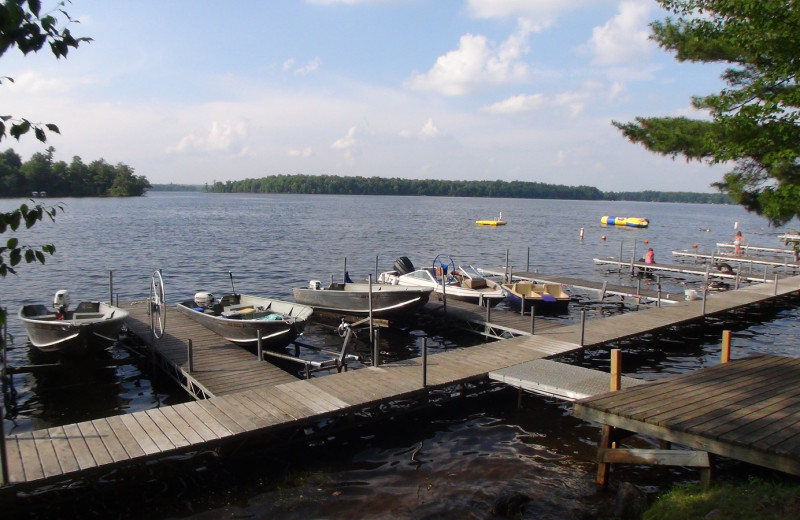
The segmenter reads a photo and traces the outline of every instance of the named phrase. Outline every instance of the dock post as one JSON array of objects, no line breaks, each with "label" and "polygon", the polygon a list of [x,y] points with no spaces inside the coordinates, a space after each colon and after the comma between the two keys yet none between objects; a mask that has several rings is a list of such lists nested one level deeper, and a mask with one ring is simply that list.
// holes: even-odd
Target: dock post
[{"label": "dock post", "polygon": [[427,387],[427,337],[423,336],[422,339],[422,365],[423,369],[422,376],[422,387],[425,388]]},{"label": "dock post", "polygon": [[113,270],[109,270],[109,305],[113,305],[114,300],[113,299]]},{"label": "dock post", "polygon": [[490,302],[487,301],[486,314],[486,324],[487,332],[489,331],[491,320],[491,307]]},{"label": "dock post", "polygon": [[778,288],[778,276],[777,272],[774,276],[774,296],[777,296]]},{"label": "dock post", "polygon": [[373,305],[372,282],[372,277],[371,273],[368,277],[368,294],[369,302],[368,300],[369,320],[369,329],[370,333],[369,338],[371,343],[373,340]]},{"label": "dock post", "polygon": [[526,267],[526,272],[529,272],[530,270],[530,246],[527,247]]},{"label": "dock post", "polygon": [[661,288],[660,275],[656,275],[657,287],[657,307],[661,307]]},{"label": "dock post", "polygon": [[730,361],[731,334],[731,330],[724,330],[722,334],[721,360],[721,363],[726,363]]},{"label": "dock post", "polygon": [[767,273],[768,267],[765,263],[764,267],[764,271],[763,282],[766,283],[767,281]]},{"label": "dock post", "polygon": [[603,283],[602,288],[600,292],[599,297],[600,302],[601,302],[605,299],[604,298],[607,288],[608,282],[606,279]]},{"label": "dock post", "polygon": [[702,316],[706,316],[706,304],[708,293],[708,283],[706,282],[703,287],[703,291],[702,310]]},{"label": "dock post", "polygon": [[345,283],[347,276],[347,259],[348,258],[344,257],[343,272],[342,283]]},{"label": "dock post", "polygon": [[619,263],[618,264],[618,274],[621,274],[622,257],[623,253],[623,245],[624,241],[621,240],[620,243]]},{"label": "dock post", "polygon": [[[509,265],[509,250],[507,247],[506,252],[506,260],[505,262],[506,270],[508,273]],[[505,283],[511,283],[510,279]]]},{"label": "dock post", "polygon": [[377,282],[378,278],[378,269],[379,257],[380,256],[376,255],[375,260],[375,279]]},{"label": "dock post", "polygon": [[520,312],[521,316],[524,316],[525,299],[525,295],[523,294],[521,294],[521,308]]},{"label": "dock post", "polygon": [[617,391],[621,389],[621,353],[620,349],[611,349],[610,353],[611,357],[610,362],[611,360],[610,376],[611,374],[610,389],[612,391]]},{"label": "dock post", "polygon": [[[2,338],[0,338],[0,343],[2,343],[2,350],[0,353],[2,356],[2,366],[0,369],[2,371],[3,399],[0,415],[0,464],[2,472],[2,482],[0,482],[0,486],[4,486],[8,484],[9,477],[8,470],[7,455],[5,441],[4,423],[7,407],[6,397],[9,393],[5,391],[7,364],[7,341],[8,337],[7,328],[7,321],[3,323],[2,332]],[[6,309],[1,309],[3,314],[7,316]]]},{"label": "dock post", "polygon": [[443,310],[446,315],[447,312],[447,305],[446,284],[446,279],[447,277],[443,269],[442,274],[442,292]]},{"label": "dock post", "polygon": [[630,274],[634,274],[635,267],[634,265],[636,253],[636,240],[634,240],[633,245],[633,249],[631,261]]},{"label": "dock post", "polygon": [[258,362],[263,361],[263,348],[262,331],[259,329],[257,332],[257,350]]},{"label": "dock post", "polygon": [[484,303],[484,300],[483,293],[480,293],[479,296],[479,301],[478,303],[479,307],[483,307]]},{"label": "dock post", "polygon": [[584,346],[585,334],[585,325],[586,313],[585,309],[581,309],[581,327],[580,342],[580,346]]},{"label": "dock post", "polygon": [[535,306],[532,305],[531,308],[531,335],[534,335],[535,331]]},{"label": "dock post", "polygon": [[192,374],[193,370],[193,344],[192,339],[188,339],[187,344],[187,359],[188,373]]},{"label": "dock post", "polygon": [[373,362],[374,360],[373,366],[378,367],[380,363],[379,339],[379,330],[376,329],[374,332],[374,351]]}]

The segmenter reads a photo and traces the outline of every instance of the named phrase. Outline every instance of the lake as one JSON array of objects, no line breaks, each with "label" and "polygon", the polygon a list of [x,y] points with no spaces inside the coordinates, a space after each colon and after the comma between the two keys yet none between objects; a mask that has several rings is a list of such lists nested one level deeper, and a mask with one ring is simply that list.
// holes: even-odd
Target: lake
[{"label": "lake", "polygon": [[[716,242],[732,242],[737,223],[749,245],[780,246],[777,236],[798,223],[777,230],[738,206],[544,200],[360,196],[223,194],[150,192],[146,197],[126,199],[45,199],[49,203],[63,202],[65,211],[15,235],[25,244],[55,243],[57,251],[44,265],[22,264],[17,275],[4,278],[0,303],[9,310],[8,331],[14,338],[8,361],[14,366],[40,362],[25,344],[25,333],[15,315],[21,304],[51,302],[56,289],[70,289],[73,301],[108,298],[109,271],[113,271],[114,293],[121,301],[147,298],[152,271],[162,269],[169,304],[202,291],[229,292],[231,271],[237,291],[291,300],[293,286],[305,286],[310,279],[341,279],[345,263],[353,280],[391,268],[396,257],[407,255],[416,266],[429,266],[437,254],[448,253],[458,262],[487,268],[504,265],[507,257],[515,269],[631,285],[638,283],[629,273],[593,263],[594,258],[643,256],[647,246],[655,249],[656,262],[673,263],[672,250],[714,251]],[[614,494],[595,489],[593,458],[600,429],[571,416],[570,405],[538,396],[525,396],[519,409],[515,392],[498,386],[479,395],[305,442],[300,439],[278,450],[260,449],[219,457],[210,452],[175,458],[159,468],[144,466],[134,479],[106,475],[100,484],[75,482],[69,489],[44,490],[20,502],[20,516],[59,516],[178,518],[263,517],[368,518],[488,518],[498,497],[521,493],[530,498],[524,510],[528,518],[586,518],[609,504]],[[99,358],[66,365],[62,370],[14,375],[5,427],[9,434],[187,401],[183,391],[125,349],[117,347]],[[733,358],[759,352],[798,356],[798,299],[789,299],[660,334],[620,342],[625,375],[654,379],[718,363],[721,330],[733,329]],[[418,337],[428,335],[433,352],[478,344],[482,339],[419,326],[382,335],[391,359],[418,355]],[[696,481],[697,474],[683,469],[620,468],[611,480],[630,480],[654,490],[685,480]],[[578,321],[582,309],[590,319],[635,309],[612,298],[600,304],[593,295],[574,292],[569,314],[551,318],[566,323]],[[648,217],[649,229],[600,226],[602,215]],[[310,324],[303,341],[336,347],[339,339],[322,324]],[[590,350],[567,361],[601,369],[608,367],[608,348]],[[662,276],[663,291],[681,295],[686,288],[701,288],[698,278]],[[508,226],[477,227],[474,220],[495,218],[500,211]],[[3,199],[0,210],[11,210],[24,200]],[[742,467],[732,463],[725,467],[735,474]]]}]

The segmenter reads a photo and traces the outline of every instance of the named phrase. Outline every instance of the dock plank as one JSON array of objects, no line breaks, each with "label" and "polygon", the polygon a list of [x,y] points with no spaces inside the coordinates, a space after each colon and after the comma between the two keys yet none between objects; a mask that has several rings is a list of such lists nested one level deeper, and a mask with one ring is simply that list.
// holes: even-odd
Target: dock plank
[{"label": "dock plank", "polygon": [[56,452],[47,430],[35,430],[33,433],[36,449],[45,477],[62,475],[63,472],[59,463]]},{"label": "dock plank", "polygon": [[80,469],[78,462],[63,427],[60,426],[56,427],[52,427],[47,430],[56,455],[57,460],[63,474],[74,472]]},{"label": "dock plank", "polygon": [[68,424],[63,426],[64,435],[67,438],[77,462],[79,469],[83,470],[94,467],[96,463],[91,451],[79,428],[76,424]]},{"label": "dock plank", "polygon": [[129,430],[125,425],[120,416],[112,416],[106,418],[106,421],[116,437],[130,458],[134,458],[143,456],[146,454]]},{"label": "dock plank", "polygon": [[24,473],[26,480],[35,480],[44,478],[45,474],[40,458],[37,452],[34,437],[32,432],[27,432],[16,435],[18,445]]}]

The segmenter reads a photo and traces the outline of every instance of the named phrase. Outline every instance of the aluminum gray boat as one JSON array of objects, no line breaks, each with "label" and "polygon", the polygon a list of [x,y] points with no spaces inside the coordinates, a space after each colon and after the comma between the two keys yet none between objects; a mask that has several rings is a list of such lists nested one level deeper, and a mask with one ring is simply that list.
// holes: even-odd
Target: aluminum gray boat
[{"label": "aluminum gray boat", "polygon": [[53,312],[43,304],[24,305],[17,314],[24,326],[31,344],[40,351],[51,353],[56,352],[77,355],[106,348],[112,345],[119,337],[120,331],[129,312],[123,309],[103,302],[91,301],[80,302],[74,310],[67,309],[71,303],[69,292],[65,290],[59,290],[54,297]]},{"label": "aluminum gray boat", "polygon": [[[370,311],[370,284],[362,282],[346,283],[332,283],[326,287],[322,287],[320,281],[312,280],[307,288],[293,288],[294,299],[300,303],[311,306],[315,309],[326,312],[354,316],[368,316]],[[385,284],[373,283],[371,288],[372,296],[371,308],[374,317],[379,318],[389,319],[412,314],[420,310],[428,301],[433,288],[419,288]]]},{"label": "aluminum gray boat", "polygon": [[217,300],[212,293],[198,292],[193,299],[177,303],[177,310],[233,343],[252,348],[257,346],[259,331],[261,335],[263,348],[278,349],[286,346],[302,334],[308,319],[314,310],[310,307],[301,304],[243,294],[226,294]]}]

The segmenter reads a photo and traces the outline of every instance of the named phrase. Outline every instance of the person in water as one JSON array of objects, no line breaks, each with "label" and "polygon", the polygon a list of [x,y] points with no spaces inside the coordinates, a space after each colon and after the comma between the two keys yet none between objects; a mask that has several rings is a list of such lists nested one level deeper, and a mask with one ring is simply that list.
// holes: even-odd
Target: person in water
[{"label": "person in water", "polygon": [[649,248],[645,256],[645,263],[649,264],[653,264],[655,263],[654,256],[654,252],[653,248]]},{"label": "person in water", "polygon": [[735,251],[735,256],[741,256],[741,247],[743,243],[743,238],[742,233],[741,231],[737,231],[734,241]]}]

